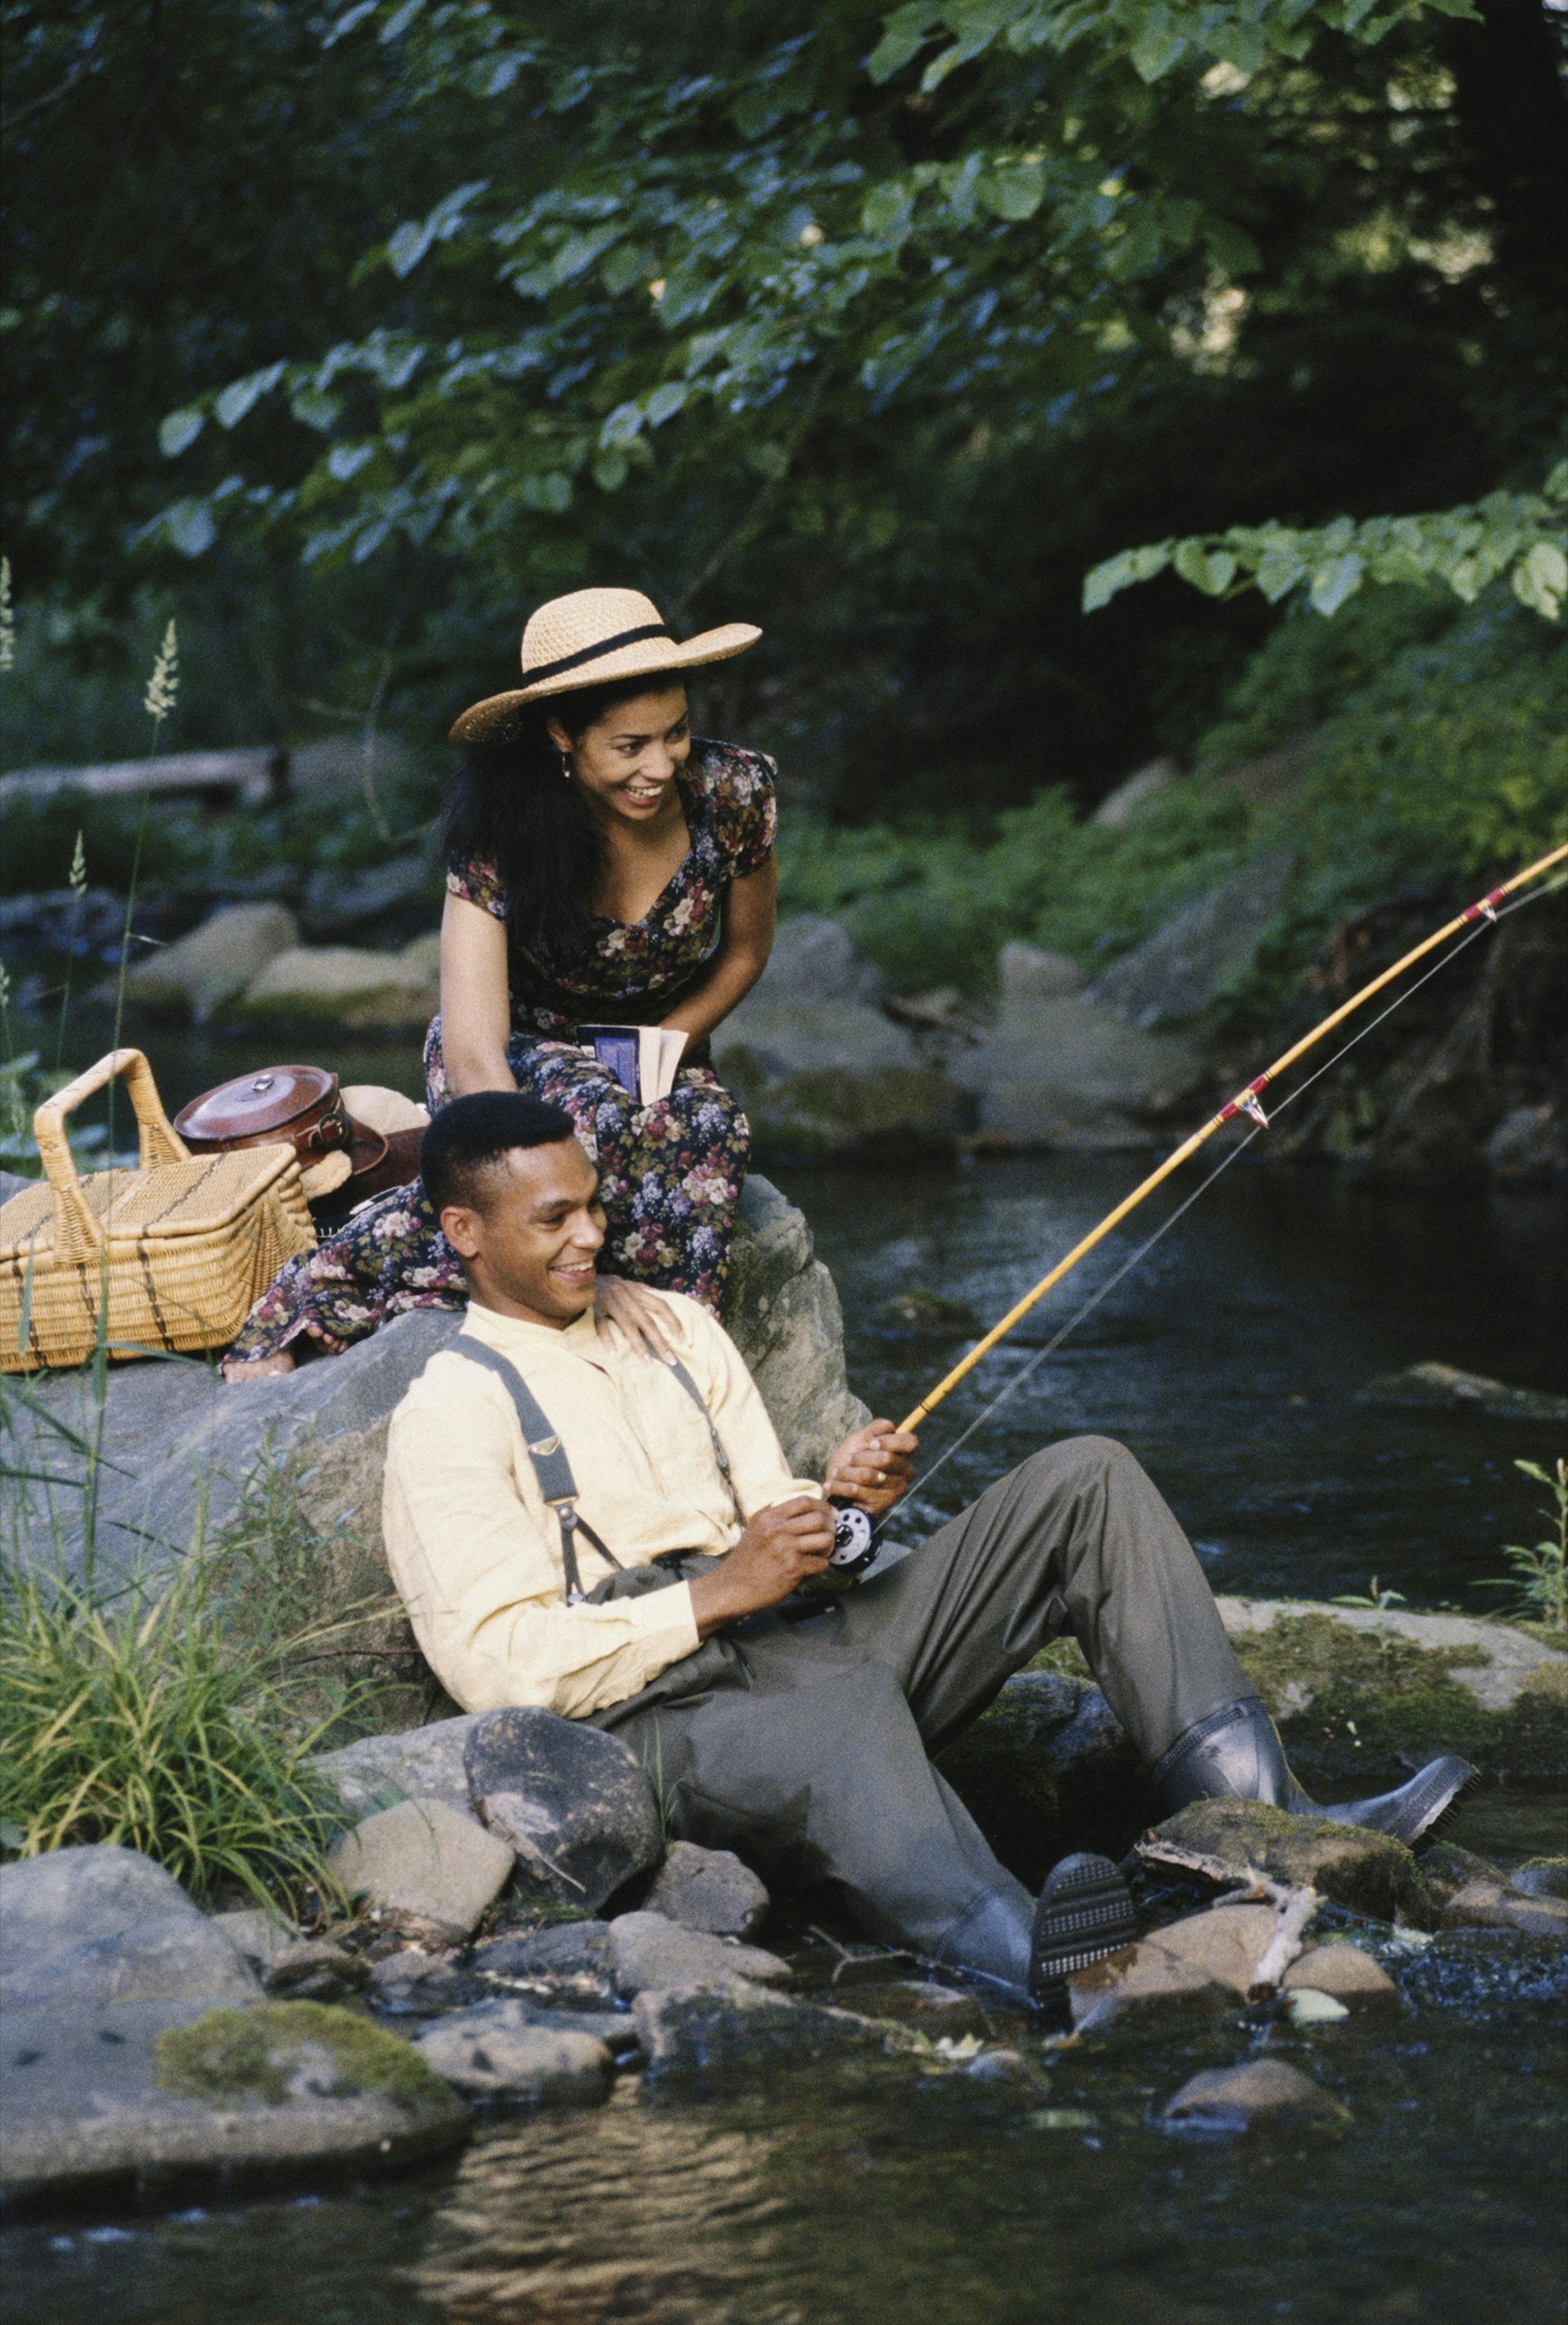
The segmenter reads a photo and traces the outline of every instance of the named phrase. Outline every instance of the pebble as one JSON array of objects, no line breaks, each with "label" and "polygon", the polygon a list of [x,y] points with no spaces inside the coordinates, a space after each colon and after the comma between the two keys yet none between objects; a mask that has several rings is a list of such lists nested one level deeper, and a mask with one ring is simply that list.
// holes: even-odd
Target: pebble
[{"label": "pebble", "polygon": [[771,1899],[761,1879],[731,1851],[709,1849],[677,1839],[667,1845],[664,1860],[645,1900],[645,1907],[688,1929],[745,1940],[752,1937],[765,1921]]},{"label": "pebble", "polygon": [[787,1963],[763,1950],[726,1941],[710,1934],[682,1928],[657,1913],[645,1911],[618,1917],[609,1924],[610,1971],[617,1990],[629,1998],[649,1989],[710,1987],[724,1988],[742,1980],[765,1985],[784,1982],[793,1975]]},{"label": "pebble", "polygon": [[514,1997],[502,1996],[451,2015],[413,2038],[413,2046],[433,2070],[466,2098],[503,2097],[543,2103],[592,2103],[605,2097],[613,2076],[613,2061],[607,2045],[584,2032],[541,2028]]},{"label": "pebble", "polygon": [[1337,2126],[1350,2122],[1349,2111],[1312,2079],[1282,2061],[1263,2057],[1228,2070],[1207,2070],[1192,2077],[1167,2103],[1159,2120],[1167,2128],[1224,2134],[1260,2127]]},{"label": "pebble", "polygon": [[434,1798],[404,1802],[364,1819],[332,1846],[328,1866],[351,1896],[366,1898],[371,1905],[422,1920],[453,1941],[468,1937],[512,1874],[515,1851],[475,1820]]}]

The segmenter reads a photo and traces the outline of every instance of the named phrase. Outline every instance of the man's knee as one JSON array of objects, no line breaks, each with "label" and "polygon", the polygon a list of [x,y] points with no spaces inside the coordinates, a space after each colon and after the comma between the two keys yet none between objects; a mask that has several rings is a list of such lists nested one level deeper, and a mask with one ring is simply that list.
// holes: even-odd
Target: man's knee
[{"label": "man's knee", "polygon": [[1081,1435],[1039,1449],[1020,1466],[1042,1488],[1053,1489],[1064,1487],[1079,1490],[1114,1481],[1118,1477],[1143,1474],[1135,1456],[1120,1442],[1100,1435]]}]

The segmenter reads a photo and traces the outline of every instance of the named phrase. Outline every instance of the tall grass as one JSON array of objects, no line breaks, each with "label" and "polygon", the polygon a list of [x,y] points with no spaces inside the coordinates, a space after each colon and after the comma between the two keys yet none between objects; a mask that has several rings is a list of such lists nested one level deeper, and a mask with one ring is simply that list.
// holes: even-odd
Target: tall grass
[{"label": "tall grass", "polygon": [[329,1885],[321,1858],[330,1828],[330,1794],[305,1764],[338,1713],[303,1724],[296,1715],[300,1685],[287,1676],[291,1658],[320,1635],[237,1644],[214,1560],[196,1555],[162,1580],[107,1587],[5,1561],[0,1566],[0,1839],[8,1856],[31,1856],[75,1843],[117,1842],[158,1860],[198,1897],[235,1883],[263,1901],[271,1890]]}]

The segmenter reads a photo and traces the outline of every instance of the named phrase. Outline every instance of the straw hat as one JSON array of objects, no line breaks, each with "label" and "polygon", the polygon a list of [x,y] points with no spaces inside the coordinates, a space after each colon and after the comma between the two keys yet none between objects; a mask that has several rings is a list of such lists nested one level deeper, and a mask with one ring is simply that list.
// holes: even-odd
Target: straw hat
[{"label": "straw hat", "polygon": [[753,625],[732,622],[677,644],[652,600],[636,590],[589,588],[549,601],[531,616],[522,639],[523,688],[485,699],[465,710],[450,730],[450,740],[461,743],[505,740],[515,711],[530,703],[590,686],[642,676],[655,680],[733,657],[756,642],[762,633]]}]

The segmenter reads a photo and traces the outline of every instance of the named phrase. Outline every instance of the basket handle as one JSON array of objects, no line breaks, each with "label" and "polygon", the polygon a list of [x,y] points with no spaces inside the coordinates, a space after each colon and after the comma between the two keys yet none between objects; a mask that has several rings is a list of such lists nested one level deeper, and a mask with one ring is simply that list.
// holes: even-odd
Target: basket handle
[{"label": "basket handle", "polygon": [[63,1257],[80,1261],[101,1248],[106,1233],[87,1200],[65,1132],[64,1120],[91,1095],[123,1072],[138,1124],[140,1168],[190,1159],[190,1152],[171,1124],[163,1109],[149,1064],[141,1051],[128,1047],[109,1052],[38,1107],[33,1117],[33,1132],[53,1198],[54,1248]]}]

